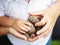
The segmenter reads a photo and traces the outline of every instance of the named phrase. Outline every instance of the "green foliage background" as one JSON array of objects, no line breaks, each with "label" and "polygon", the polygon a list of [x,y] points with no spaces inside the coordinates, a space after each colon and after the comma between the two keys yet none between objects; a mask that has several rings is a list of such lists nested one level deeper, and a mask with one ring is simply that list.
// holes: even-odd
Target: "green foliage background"
[{"label": "green foliage background", "polygon": [[51,43],[51,45],[60,45],[60,40],[52,40]]}]

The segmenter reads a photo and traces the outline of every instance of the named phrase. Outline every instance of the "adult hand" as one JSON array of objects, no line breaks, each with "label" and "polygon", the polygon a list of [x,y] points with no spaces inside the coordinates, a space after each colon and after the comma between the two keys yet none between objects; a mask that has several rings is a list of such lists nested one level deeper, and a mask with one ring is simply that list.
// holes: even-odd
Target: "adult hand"
[{"label": "adult hand", "polygon": [[60,12],[60,7],[59,6],[60,4],[56,4],[51,7],[41,11],[35,12],[31,12],[30,15],[35,16],[43,16],[43,17],[40,22],[36,23],[35,26],[38,26],[45,25],[41,30],[37,31],[37,35],[39,35],[39,37],[46,37],[51,33],[54,26],[57,18]]},{"label": "adult hand", "polygon": [[11,27],[9,27],[8,30],[8,32],[17,38],[24,40],[27,40],[27,37],[24,35],[18,32],[18,31]]},{"label": "adult hand", "polygon": [[20,39],[27,40],[27,37],[20,33],[18,31],[11,27],[7,27],[1,26],[0,29],[0,36],[3,36],[7,34],[11,34],[16,37]]}]

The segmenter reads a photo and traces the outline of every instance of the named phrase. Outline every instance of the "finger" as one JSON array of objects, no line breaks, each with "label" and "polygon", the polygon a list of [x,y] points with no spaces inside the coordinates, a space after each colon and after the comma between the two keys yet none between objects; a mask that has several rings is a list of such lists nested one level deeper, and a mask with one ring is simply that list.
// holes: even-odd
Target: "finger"
[{"label": "finger", "polygon": [[25,22],[23,23],[29,26],[32,26],[32,24],[28,22]]},{"label": "finger", "polygon": [[40,22],[36,23],[35,26],[38,26],[45,25],[47,21],[46,17],[43,17]]},{"label": "finger", "polygon": [[25,25],[22,26],[24,27],[28,30],[30,30],[30,27]]},{"label": "finger", "polygon": [[42,36],[45,38],[46,38],[53,32],[50,32],[44,35]]},{"label": "finger", "polygon": [[51,24],[50,27],[46,30],[48,31],[46,31],[42,34],[41,34],[44,38],[48,37],[51,32],[52,34],[53,26]]},{"label": "finger", "polygon": [[21,30],[22,30],[26,32],[28,32],[28,31],[25,27],[21,26],[19,26]]},{"label": "finger", "polygon": [[10,28],[9,32],[16,37],[24,40],[27,40],[27,38],[23,35],[17,32],[15,29],[11,28]]},{"label": "finger", "polygon": [[44,33],[46,30],[47,32],[48,27],[49,29],[50,23],[49,21],[41,30],[37,31],[37,35]]},{"label": "finger", "polygon": [[51,25],[48,30],[48,32],[47,30],[43,36],[45,37],[45,38],[49,36],[50,33],[51,35],[53,28],[53,26]]},{"label": "finger", "polygon": [[23,33],[27,33],[23,31],[17,26],[15,26],[14,29],[16,29],[18,32]]},{"label": "finger", "polygon": [[28,41],[32,42],[37,40],[39,37],[37,36],[33,38],[29,38]]},{"label": "finger", "polygon": [[49,35],[49,30],[45,31],[44,33],[40,34],[40,37],[44,37],[44,38]]}]

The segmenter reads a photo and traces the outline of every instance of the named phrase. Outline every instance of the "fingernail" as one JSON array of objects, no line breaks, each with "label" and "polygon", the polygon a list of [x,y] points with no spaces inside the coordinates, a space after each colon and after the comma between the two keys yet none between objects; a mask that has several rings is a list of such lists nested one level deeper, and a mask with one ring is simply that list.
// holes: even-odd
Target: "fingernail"
[{"label": "fingernail", "polygon": [[30,31],[30,28],[29,29]]},{"label": "fingernail", "polygon": [[39,34],[38,31],[37,34]]}]

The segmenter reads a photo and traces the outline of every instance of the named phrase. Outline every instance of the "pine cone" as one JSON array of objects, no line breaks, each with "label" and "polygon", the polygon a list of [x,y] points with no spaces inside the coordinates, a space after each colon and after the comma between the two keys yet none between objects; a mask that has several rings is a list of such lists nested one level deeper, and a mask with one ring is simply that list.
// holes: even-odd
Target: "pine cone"
[{"label": "pine cone", "polygon": [[35,26],[35,23],[39,22],[41,20],[39,16],[29,16],[28,20],[31,24],[32,22],[32,26],[28,26],[32,29],[25,34],[29,39],[29,37],[33,38],[33,37],[37,36],[36,33],[36,32],[42,28],[42,26]]}]

